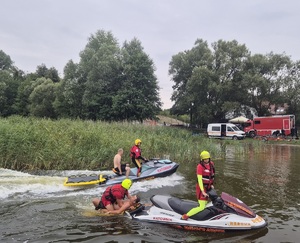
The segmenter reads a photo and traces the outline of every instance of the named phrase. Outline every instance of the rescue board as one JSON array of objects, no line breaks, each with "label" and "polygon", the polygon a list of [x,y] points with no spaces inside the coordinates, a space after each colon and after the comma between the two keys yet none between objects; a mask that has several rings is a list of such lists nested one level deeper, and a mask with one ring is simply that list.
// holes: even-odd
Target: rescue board
[{"label": "rescue board", "polygon": [[100,175],[94,174],[89,175],[81,174],[79,175],[74,175],[67,177],[64,183],[64,186],[83,186],[100,184],[106,181],[106,180],[101,173]]}]

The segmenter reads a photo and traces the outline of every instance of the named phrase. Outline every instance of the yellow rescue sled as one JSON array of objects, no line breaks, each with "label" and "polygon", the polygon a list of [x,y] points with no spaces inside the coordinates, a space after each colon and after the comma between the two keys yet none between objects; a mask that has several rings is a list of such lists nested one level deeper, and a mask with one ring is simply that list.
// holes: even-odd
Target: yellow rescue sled
[{"label": "yellow rescue sled", "polygon": [[106,181],[106,180],[101,173],[100,175],[94,174],[89,175],[82,174],[78,175],[74,175],[67,177],[64,183],[64,186],[83,186],[92,185],[101,184]]}]

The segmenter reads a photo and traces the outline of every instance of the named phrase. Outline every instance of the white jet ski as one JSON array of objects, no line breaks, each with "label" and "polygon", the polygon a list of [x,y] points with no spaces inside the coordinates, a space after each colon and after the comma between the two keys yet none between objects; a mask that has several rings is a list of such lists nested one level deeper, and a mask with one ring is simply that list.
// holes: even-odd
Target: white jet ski
[{"label": "white jet ski", "polygon": [[182,220],[181,216],[189,211],[190,209],[199,206],[198,202],[180,199],[175,197],[163,195],[155,195],[151,197],[152,206],[148,207],[135,214],[129,215],[135,220],[171,225],[177,228],[188,230],[194,230],[210,232],[216,232],[237,231],[259,229],[265,227],[267,224],[265,220],[254,212],[253,210],[240,200],[226,193],[222,192],[221,197],[218,196],[214,190],[210,190],[209,194],[212,201],[208,203],[204,210],[186,220]]}]

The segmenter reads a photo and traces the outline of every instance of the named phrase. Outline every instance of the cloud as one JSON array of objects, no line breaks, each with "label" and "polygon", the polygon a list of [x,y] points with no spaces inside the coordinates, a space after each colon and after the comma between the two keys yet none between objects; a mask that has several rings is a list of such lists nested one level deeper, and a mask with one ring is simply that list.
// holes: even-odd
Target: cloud
[{"label": "cloud", "polygon": [[257,53],[265,54],[272,51],[279,54],[285,53],[291,56],[293,60],[300,60],[300,51],[298,47],[300,36],[297,25],[300,21],[300,16],[298,12],[300,8],[300,2],[293,0],[282,1],[266,0],[262,1],[258,0],[246,1],[234,0],[220,1],[188,0],[153,0],[149,1],[131,0],[63,0],[59,1],[49,0],[2,0],[0,11],[0,49],[10,56],[16,66],[25,71],[30,72],[35,71],[37,66],[43,63],[48,67],[55,67],[61,75],[64,67],[71,58],[74,62],[79,62],[79,53],[84,49],[90,35],[101,29],[112,32],[122,46],[124,41],[130,41],[135,37],[141,41],[145,51],[153,60],[157,69],[156,74],[159,82],[161,98],[165,108],[169,108],[173,105],[170,100],[173,83],[168,75],[169,64],[171,57],[179,52],[192,48],[196,39],[203,39],[210,44],[220,39],[228,41],[236,40],[241,44],[245,44],[252,54]]}]

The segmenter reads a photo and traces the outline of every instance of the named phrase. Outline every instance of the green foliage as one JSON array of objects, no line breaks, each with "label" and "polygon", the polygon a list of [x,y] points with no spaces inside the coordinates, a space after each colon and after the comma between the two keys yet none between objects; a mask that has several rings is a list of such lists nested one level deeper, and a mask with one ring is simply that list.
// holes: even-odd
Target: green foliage
[{"label": "green foliage", "polygon": [[142,121],[147,118],[154,118],[160,108],[161,104],[159,98],[157,81],[154,74],[154,66],[152,61],[143,50],[140,42],[136,38],[130,42],[125,42],[123,49],[120,48],[116,39],[111,32],[106,32],[102,30],[96,32],[96,34],[91,36],[86,47],[80,54],[81,59],[78,65],[69,60],[64,70],[65,78],[60,84],[57,91],[57,96],[54,105],[56,111],[59,117],[78,117],[86,119],[112,121],[135,120]]},{"label": "green foliage", "polygon": [[174,82],[172,99],[175,103],[171,110],[171,114],[180,115],[185,114],[193,117],[193,124],[201,125],[205,123],[224,120],[226,113],[239,111],[241,107],[252,107],[256,109],[259,116],[269,115],[269,111],[270,105],[282,106],[285,103],[290,104],[290,113],[295,114],[299,105],[299,102],[292,104],[287,97],[296,99],[297,95],[291,91],[293,86],[298,88],[299,78],[297,75],[299,69],[299,65],[293,64],[289,57],[284,54],[280,55],[271,53],[264,55],[258,54],[251,56],[245,45],[241,45],[236,41],[227,41],[220,40],[212,44],[212,50],[208,47],[207,43],[202,40],[197,40],[194,47],[190,50],[185,51],[173,56],[170,65],[170,73]]},{"label": "green foliage", "polygon": [[288,106],[288,114],[295,114],[296,120],[296,124],[300,124],[300,105],[299,107],[300,101],[300,91],[299,93],[300,87],[300,81],[299,83],[300,77],[300,61],[297,61],[297,62],[293,64],[291,68],[289,69],[290,73],[284,81],[285,87],[286,87],[283,93],[284,95],[284,100],[287,102]]},{"label": "green foliage", "polygon": [[172,97],[175,102],[173,113],[178,114],[186,114],[190,113],[192,108],[193,118],[193,123],[199,124],[211,121],[223,119],[228,108],[235,106],[237,102],[241,103],[244,96],[243,94],[245,85],[242,81],[240,71],[243,67],[243,61],[249,55],[248,51],[244,45],[239,45],[236,41],[226,42],[221,40],[212,44],[213,51],[209,49],[207,43],[199,40],[195,43],[195,47],[184,53],[180,53],[172,58],[170,73],[176,85],[173,87],[176,91]]},{"label": "green foliage", "polygon": [[70,60],[66,65],[64,69],[64,78],[58,85],[57,89],[56,98],[53,105],[58,116],[59,117],[79,118],[83,118],[83,108],[82,99],[84,92],[85,88],[84,82],[82,76],[79,71],[79,65]]},{"label": "green foliage", "polygon": [[36,72],[38,78],[45,77],[43,78],[51,79],[54,83],[58,83],[60,80],[60,76],[59,78],[58,71],[53,67],[52,67],[49,69],[47,68],[45,64],[42,64],[38,66]]},{"label": "green foliage", "polygon": [[221,151],[213,141],[202,136],[194,136],[187,130],[163,126],[152,126],[139,124],[98,122],[77,120],[62,119],[54,121],[49,119],[23,118],[16,116],[12,116],[5,119],[0,119],[0,167],[20,170],[29,169],[60,169],[64,170],[69,169],[98,169],[103,167],[110,168],[113,166],[113,157],[119,148],[123,148],[125,152],[123,158],[123,162],[130,162],[129,152],[134,143],[135,139],[140,138],[143,142],[143,155],[148,158],[170,156],[171,159],[180,163],[196,163],[199,159],[200,150],[206,149],[210,151],[215,157],[219,157]]},{"label": "green foliage", "polygon": [[122,86],[117,92],[116,95],[113,99],[113,109],[116,115],[116,120],[137,120],[142,121],[147,118],[151,118],[153,119],[160,109],[161,104],[158,92],[159,88],[157,82],[154,72],[155,67],[152,61],[144,51],[141,45],[141,42],[135,39],[129,42],[125,42],[122,51],[122,61],[123,65]]},{"label": "green foliage", "polygon": [[11,70],[13,63],[9,55],[5,54],[1,49],[0,51],[0,71],[5,70]]},{"label": "green foliage", "polygon": [[186,115],[172,115],[170,111],[170,109],[166,109],[161,111],[160,110],[159,115],[173,119],[181,121],[185,123],[190,123],[190,116]]},{"label": "green foliage", "polygon": [[248,89],[247,88],[248,93],[247,100],[244,101],[244,104],[248,105],[256,109],[259,116],[270,115],[268,110],[272,104],[281,105],[288,102],[288,100],[284,98],[285,94],[284,90],[286,90],[287,80],[290,80],[290,68],[292,67],[292,63],[289,57],[285,55],[281,55],[270,53],[265,56],[258,54],[252,56],[247,59],[245,63],[245,71],[243,74],[243,78],[247,81]]},{"label": "green foliage", "polygon": [[5,71],[1,70],[0,71],[0,116],[1,116],[5,117],[10,115],[15,114],[15,106],[17,94],[18,84],[19,86],[18,80],[13,78],[13,76],[6,69]]},{"label": "green foliage", "polygon": [[56,118],[56,115],[54,110],[53,103],[55,99],[56,86],[51,79],[50,79],[41,78],[36,81],[41,84],[35,86],[31,93],[29,97],[29,101],[30,103],[29,108],[30,114],[37,117],[41,117]]},{"label": "green foliage", "polygon": [[117,41],[111,32],[97,31],[96,34],[91,36],[87,45],[80,55],[81,59],[79,64],[79,68],[82,72],[84,78],[85,88],[82,100],[84,108],[85,116],[87,119],[100,120],[111,120],[112,118],[111,110],[112,104],[112,97],[118,90],[121,85],[119,77],[121,73],[120,50]]},{"label": "green foliage", "polygon": [[13,114],[19,114],[25,116],[30,116],[54,118],[60,117],[112,121],[135,120],[142,121],[148,118],[154,119],[160,109],[161,103],[159,97],[159,87],[154,73],[155,69],[153,62],[144,51],[140,41],[135,38],[129,42],[125,42],[122,48],[111,32],[100,30],[91,35],[85,48],[80,54],[80,62],[76,65],[71,59],[64,68],[64,79],[60,79],[57,70],[53,67],[49,69],[45,64],[38,65],[35,73],[25,74],[12,66],[12,62],[9,56],[2,51],[0,53],[0,85],[1,89],[0,96],[0,116],[7,116]]},{"label": "green foliage", "polygon": [[[24,116],[33,116],[55,118],[64,118],[112,121],[142,121],[146,119],[155,119],[161,107],[158,83],[155,74],[155,66],[148,54],[144,52],[141,42],[136,38],[130,41],[125,41],[121,48],[113,33],[100,30],[91,35],[86,46],[80,54],[80,60],[78,64],[70,60],[64,68],[64,79],[60,78],[57,71],[54,67],[48,68],[43,64],[37,66],[36,72],[27,74],[15,67],[10,57],[0,49],[0,116],[4,117],[16,114]],[[169,114],[199,127],[204,127],[206,123],[216,121],[223,121],[227,113],[239,115],[243,107],[254,108],[259,116],[270,115],[270,107],[275,105],[275,109],[280,106],[288,105],[288,113],[295,114],[298,124],[300,120],[299,101],[299,61],[293,63],[288,55],[269,53],[265,55],[259,54],[252,55],[245,45],[239,44],[236,40],[230,41],[219,40],[209,46],[207,42],[198,38],[191,49],[180,52],[172,57],[169,68],[169,73],[174,83],[172,98],[175,102]]]},{"label": "green foliage", "polygon": [[[35,170],[39,169],[52,170],[67,170],[76,169],[81,170],[85,169],[96,170],[102,168],[110,169],[113,165],[113,158],[119,148],[123,148],[125,152],[121,161],[130,163],[130,149],[137,138],[142,140],[142,144],[143,156],[150,158],[162,158],[167,155],[172,160],[184,165],[190,164],[195,165],[199,160],[199,155],[202,150],[209,150],[213,159],[221,159],[226,153],[227,147],[230,147],[232,154],[236,155],[249,153],[253,156],[253,150],[248,151],[248,143],[251,143],[251,147],[258,152],[265,148],[265,143],[257,140],[247,140],[241,141],[209,139],[202,135],[195,136],[188,130],[163,126],[154,126],[116,122],[108,123],[109,122],[75,120],[65,119],[56,120],[33,118],[32,117],[24,118],[17,116],[13,116],[0,119],[0,167],[18,170]],[[246,142],[247,146],[243,146]]]}]

